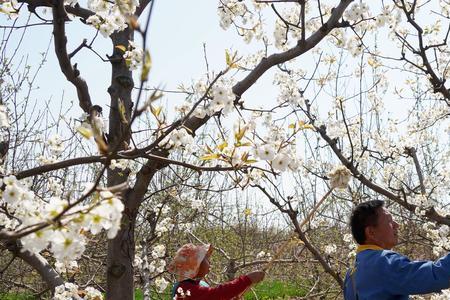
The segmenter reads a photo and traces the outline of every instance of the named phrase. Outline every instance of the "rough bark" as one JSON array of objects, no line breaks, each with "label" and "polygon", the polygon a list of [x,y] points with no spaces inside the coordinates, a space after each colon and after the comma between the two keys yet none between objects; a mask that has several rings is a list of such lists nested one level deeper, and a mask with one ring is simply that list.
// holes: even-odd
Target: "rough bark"
[{"label": "rough bark", "polygon": [[[133,39],[133,31],[128,28],[121,32],[114,33],[111,37],[113,44],[113,54],[111,57],[112,71],[111,84],[108,90],[110,97],[109,129],[108,144],[109,151],[118,151],[125,150],[130,140],[131,134],[128,122],[129,122],[133,104],[131,98],[131,92],[134,85],[132,75],[123,58],[123,51],[116,47],[119,45],[128,46],[128,41]],[[125,208],[122,218],[121,228],[118,232],[115,238],[108,241],[107,264],[107,284],[106,295],[107,299],[114,299],[121,300],[134,299],[134,272],[133,263],[135,251],[135,242],[134,235],[137,210],[130,208],[130,203],[136,202],[128,189],[122,196],[124,202]],[[108,186],[113,186],[125,182],[129,176],[129,171],[118,172],[114,170],[108,170],[107,177],[107,182]],[[119,111],[119,101],[122,102],[125,108],[125,116],[127,120],[123,120]],[[138,174],[138,181],[141,174]]]},{"label": "rough bark", "polygon": [[133,188],[128,189],[124,194],[125,212],[122,218],[122,226],[115,238],[109,241],[108,246],[108,253],[107,296],[107,300],[134,300],[134,281],[133,283],[134,269],[132,263],[134,259],[135,251],[135,245],[134,232],[137,213],[141,204],[150,182],[156,172],[164,166],[150,161],[138,171],[136,183]]}]

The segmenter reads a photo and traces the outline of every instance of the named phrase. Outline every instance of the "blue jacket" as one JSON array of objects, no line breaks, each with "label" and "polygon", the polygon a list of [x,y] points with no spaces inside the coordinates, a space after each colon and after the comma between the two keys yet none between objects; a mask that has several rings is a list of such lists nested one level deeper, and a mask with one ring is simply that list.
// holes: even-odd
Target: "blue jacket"
[{"label": "blue jacket", "polygon": [[450,256],[449,254],[435,261],[411,261],[406,257],[399,254],[393,251],[383,249],[377,246],[371,245],[360,245],[357,251],[355,266],[347,272],[344,284],[344,296],[345,300],[405,300],[409,299],[409,295],[420,294],[425,294],[439,291],[450,287]]}]

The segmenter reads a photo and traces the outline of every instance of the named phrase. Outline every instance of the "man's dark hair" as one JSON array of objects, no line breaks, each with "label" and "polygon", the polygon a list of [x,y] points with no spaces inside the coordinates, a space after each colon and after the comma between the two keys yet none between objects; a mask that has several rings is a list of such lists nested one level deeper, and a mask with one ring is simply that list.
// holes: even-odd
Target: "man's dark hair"
[{"label": "man's dark hair", "polygon": [[356,206],[352,212],[350,219],[350,223],[352,234],[357,243],[361,245],[366,241],[365,228],[369,226],[376,226],[378,219],[378,212],[379,208],[383,207],[384,202],[380,200],[372,200],[361,203]]}]

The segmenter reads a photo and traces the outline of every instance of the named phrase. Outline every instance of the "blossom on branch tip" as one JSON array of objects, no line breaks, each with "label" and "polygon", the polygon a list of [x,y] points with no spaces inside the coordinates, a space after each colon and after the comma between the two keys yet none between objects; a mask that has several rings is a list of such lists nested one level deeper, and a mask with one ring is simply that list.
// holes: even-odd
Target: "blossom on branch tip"
[{"label": "blossom on branch tip", "polygon": [[291,159],[288,154],[282,153],[278,153],[273,159],[271,162],[271,164],[272,168],[276,171],[280,171],[281,172],[286,171],[287,168]]},{"label": "blossom on branch tip", "polygon": [[164,256],[166,252],[166,247],[164,245],[160,244],[155,246],[154,245],[152,252],[152,257],[155,259],[159,258],[164,257]]},{"label": "blossom on branch tip", "polygon": [[351,173],[346,167],[341,165],[332,170],[329,174],[330,178],[330,183],[332,188],[336,188],[343,189],[347,188],[350,179],[352,174]]},{"label": "blossom on branch tip", "polygon": [[143,49],[135,44],[133,41],[129,41],[129,46],[128,50],[124,53],[123,57],[125,60],[130,70],[135,70],[142,64],[144,55]]},{"label": "blossom on branch tip", "polygon": [[185,128],[182,128],[178,129],[174,129],[170,135],[170,142],[171,140],[173,146],[177,148],[179,147],[186,146],[192,143],[193,143],[194,140],[191,134],[189,134],[187,130]]},{"label": "blossom on branch tip", "polygon": [[226,115],[234,109],[234,104],[235,96],[230,86],[223,84],[216,84],[211,88],[212,99],[209,104],[208,108],[209,112],[209,116],[221,110]]},{"label": "blossom on branch tip", "polygon": [[276,154],[276,150],[275,145],[271,144],[264,144],[257,146],[254,150],[256,156],[262,160],[265,160],[270,161],[274,158]]},{"label": "blossom on branch tip", "polygon": [[54,235],[51,241],[51,249],[56,259],[63,262],[72,260],[80,258],[85,249],[86,240],[84,236],[80,234],[80,232],[76,230],[63,230],[54,231]]},{"label": "blossom on branch tip", "polygon": [[8,128],[10,126],[9,123],[7,111],[7,109],[5,105],[0,105],[0,128]]}]

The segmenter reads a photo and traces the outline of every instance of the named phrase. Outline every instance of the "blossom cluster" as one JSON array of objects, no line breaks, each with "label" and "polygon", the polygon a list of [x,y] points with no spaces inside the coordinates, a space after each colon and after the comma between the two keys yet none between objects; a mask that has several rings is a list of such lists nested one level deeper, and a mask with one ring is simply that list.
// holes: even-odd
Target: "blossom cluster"
[{"label": "blossom cluster", "polygon": [[211,115],[221,110],[223,114],[226,115],[233,110],[234,106],[235,95],[233,93],[230,86],[223,84],[217,84],[212,87],[212,99],[208,107],[208,114]]},{"label": "blossom cluster", "polygon": [[159,145],[166,149],[185,149],[190,152],[194,152],[195,147],[194,140],[193,136],[189,133],[187,129],[183,127],[175,129],[167,135],[160,141]]},{"label": "blossom cluster", "polygon": [[6,14],[10,19],[14,19],[18,17],[18,10],[19,6],[17,0],[12,0],[10,1],[1,1],[0,4],[0,13]]},{"label": "blossom cluster", "polygon": [[40,163],[41,164],[49,164],[57,162],[59,157],[60,157],[65,148],[64,147],[63,141],[61,137],[57,134],[53,134],[55,135],[52,135],[47,139],[45,143],[48,154],[40,155],[37,159]]},{"label": "blossom cluster", "polygon": [[368,5],[363,2],[359,2],[361,3],[356,3],[352,4],[350,8],[345,11],[344,16],[347,20],[351,22],[355,22],[359,20],[364,19],[368,17],[369,9]]},{"label": "blossom cluster", "polygon": [[109,36],[116,31],[121,31],[128,27],[128,17],[134,14],[139,3],[137,0],[120,0],[112,1],[92,0],[88,0],[88,8],[96,13],[96,14],[89,17],[86,22],[97,28],[104,37],[108,37]]},{"label": "blossom cluster", "polygon": [[[9,213],[18,221],[8,221],[8,229],[15,230],[21,230],[41,224],[48,225],[21,238],[24,249],[36,253],[44,249],[50,249],[58,261],[66,263],[80,257],[85,250],[86,240],[86,233],[97,234],[102,230],[106,230],[109,238],[113,238],[119,229],[122,212],[124,208],[123,203],[115,195],[108,191],[96,192],[91,203],[85,204],[70,205],[69,201],[62,198],[57,194],[48,198],[41,199],[34,194],[27,185],[25,181],[19,181],[13,175],[3,178],[4,189],[2,193],[0,203],[7,204]],[[58,225],[54,223],[55,217],[59,219]],[[52,183],[55,188],[59,184]]]},{"label": "blossom cluster", "polygon": [[327,244],[329,245],[325,245],[324,250],[324,251],[327,255],[331,255],[336,252],[337,248],[338,247],[334,244]]},{"label": "blossom cluster", "polygon": [[220,25],[226,31],[231,25],[235,25],[239,35],[241,36],[246,43],[250,43],[254,38],[257,40],[261,40],[264,35],[261,22],[259,18],[255,18],[255,14],[251,11],[251,9],[259,11],[262,7],[262,5],[255,2],[252,3],[252,6],[247,5],[244,1],[234,0],[223,0],[218,7],[218,13]]},{"label": "blossom cluster", "polygon": [[272,257],[270,253],[269,252],[261,251],[257,253],[256,256],[257,259],[261,259],[266,258],[270,260]]},{"label": "blossom cluster", "polygon": [[109,166],[111,170],[117,169],[120,170],[124,170],[130,167],[130,160],[122,159],[119,159],[115,160],[111,160],[110,165],[111,166]]},{"label": "blossom cluster", "polygon": [[[295,7],[283,10],[281,13],[283,19],[277,18],[275,22],[274,30],[273,34],[275,47],[282,50],[286,50],[290,45],[289,41],[292,40],[296,41],[301,39],[302,28],[299,25],[295,26],[293,25],[298,24],[298,20],[300,13],[300,8],[296,5]],[[308,11],[309,7],[308,3],[306,10]],[[287,25],[286,23],[290,24],[292,25]]]},{"label": "blossom cluster", "polygon": [[275,143],[262,143],[255,146],[254,153],[256,157],[262,160],[268,161],[273,169],[273,170],[281,172],[288,170],[296,171],[299,167],[299,160],[293,156],[292,152],[288,149],[282,149]]},{"label": "blossom cluster", "polygon": [[304,98],[301,92],[296,79],[298,77],[300,77],[304,74],[295,74],[298,76],[293,76],[284,72],[280,72],[274,75],[274,84],[278,85],[280,90],[278,97],[278,103],[283,104],[287,102],[294,108],[300,106],[304,106]]},{"label": "blossom cluster", "polygon": [[68,282],[64,284],[56,287],[54,293],[53,300],[64,300],[68,299],[81,300],[102,300],[103,296],[101,292],[92,287],[88,287],[82,291],[76,284]]},{"label": "blossom cluster", "polygon": [[142,48],[137,45],[132,41],[129,41],[129,45],[128,50],[124,53],[123,57],[125,60],[130,70],[136,70],[142,64],[143,58],[144,53]]},{"label": "blossom cluster", "polygon": [[[199,159],[216,165],[238,167],[248,166],[257,163],[262,166],[267,166],[267,163],[275,172],[281,172],[289,170],[296,171],[301,164],[301,160],[296,156],[295,135],[300,131],[307,128],[311,129],[311,126],[302,122],[288,126],[293,129],[293,133],[272,121],[271,113],[262,113],[255,110],[248,118],[244,117],[239,119],[234,122],[232,131],[234,134],[228,137],[221,136],[213,141],[216,146],[205,145],[202,150],[204,154]],[[244,186],[251,182],[256,182],[262,177],[261,170],[257,170],[253,169],[243,173],[240,179],[234,180],[236,182],[241,182]],[[254,141],[254,136],[260,136],[260,141]],[[220,92],[220,98],[226,93]],[[257,131],[258,122],[260,125]]]},{"label": "blossom cluster", "polygon": [[167,287],[170,283],[160,274],[164,273],[166,266],[166,262],[164,259],[166,252],[166,247],[161,244],[154,246],[150,254],[151,258],[151,262],[149,264],[149,256],[146,251],[141,251],[147,249],[141,249],[142,247],[138,248],[133,264],[136,267],[142,271],[140,272],[146,273],[152,277],[156,277],[154,283],[156,287],[159,292],[163,292]]},{"label": "blossom cluster", "polygon": [[54,266],[56,271],[61,274],[62,273],[74,273],[79,270],[78,266],[78,262],[75,260],[71,261],[68,261],[64,262],[56,261]]},{"label": "blossom cluster", "polygon": [[[207,116],[211,116],[220,111],[225,116],[234,110],[234,101],[236,97],[233,92],[230,81],[220,80],[209,89],[209,100],[204,101],[197,106],[193,112],[193,116],[201,119]],[[202,80],[198,80],[193,87],[193,92],[195,96],[199,98],[204,96],[208,89],[207,84]],[[192,101],[188,101],[175,107],[175,111],[181,114],[182,116],[187,114],[191,109],[193,105]]]},{"label": "blossom cluster", "polygon": [[[233,111],[235,96],[233,93],[229,82],[222,80],[212,86],[209,92],[209,96],[210,100],[204,100],[203,103],[199,103],[191,115],[198,118],[203,118],[207,116],[211,116],[221,111],[222,115],[226,115]],[[159,144],[162,147],[166,149],[185,149],[189,152],[194,153],[197,149],[193,136],[189,129],[185,127],[181,127],[176,129],[175,129],[162,140]],[[175,111],[179,113],[180,117],[184,117],[191,109],[193,104],[190,100],[175,107]],[[204,96],[207,90],[207,86],[203,81],[199,81],[195,86],[195,94],[200,97]]]},{"label": "blossom cluster", "polygon": [[349,182],[351,177],[351,172],[344,166],[338,166],[332,170],[329,174],[331,180],[330,181],[331,186],[334,188],[344,189],[347,188]]},{"label": "blossom cluster", "polygon": [[450,230],[449,226],[445,225],[437,225],[431,222],[427,222],[422,226],[425,232],[427,237],[431,240],[433,247],[433,254],[437,257],[441,256],[444,253],[446,253],[450,246],[450,237],[449,239]]}]

